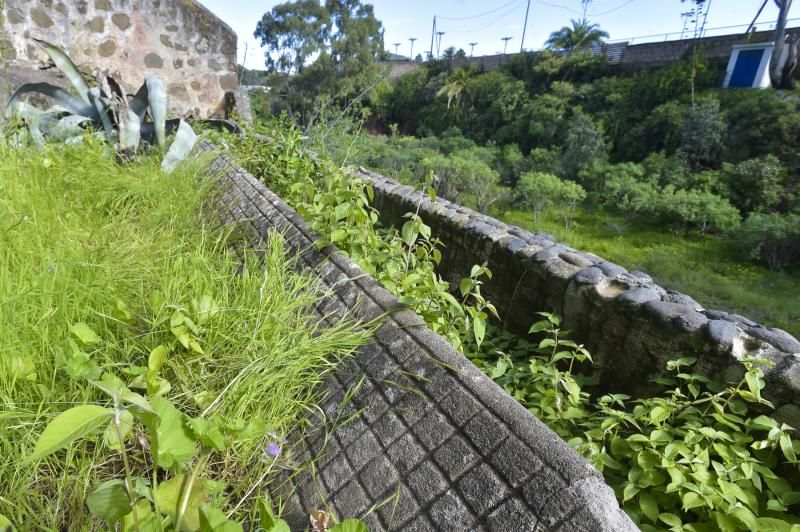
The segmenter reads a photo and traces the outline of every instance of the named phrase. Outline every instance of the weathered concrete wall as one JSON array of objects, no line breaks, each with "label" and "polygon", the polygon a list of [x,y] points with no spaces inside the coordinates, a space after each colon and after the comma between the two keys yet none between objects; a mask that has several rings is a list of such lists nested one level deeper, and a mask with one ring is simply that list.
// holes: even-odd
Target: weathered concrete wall
[{"label": "weathered concrete wall", "polygon": [[[684,39],[637,44],[630,44],[626,42],[617,42],[604,45],[602,51],[610,65],[619,65],[626,70],[634,70],[644,68],[666,66],[682,60],[696,43],[704,58],[714,63],[725,64],[731,55],[733,45],[749,43],[770,42],[774,37],[774,31],[753,32],[749,37],[741,33],[728,35],[704,37],[697,39]],[[501,54],[487,55],[455,60],[453,64],[457,67],[472,63],[481,71],[491,71],[499,68],[518,54],[510,53],[506,55]],[[402,72],[398,66],[398,74],[391,77],[397,77],[416,68],[409,64]],[[788,28],[787,34],[800,33],[800,28]]]},{"label": "weathered concrete wall", "polygon": [[223,110],[224,91],[237,88],[236,63],[237,37],[231,28],[194,0],[4,0],[0,27],[4,27],[5,56],[18,66],[32,67],[47,61],[46,55],[32,43],[31,37],[39,38],[63,48],[79,66],[89,72],[97,68],[107,71],[131,91],[136,91],[147,75],[157,75],[167,83],[172,114],[206,117]]},{"label": "weathered concrete wall", "polygon": [[[429,330],[423,321],[332,245],[321,248],[306,222],[266,187],[222,155],[211,166],[222,175],[229,219],[238,222],[258,246],[273,228],[285,234],[288,251],[299,259],[299,266],[320,278],[330,297],[322,298],[316,312],[322,321],[353,312],[364,320],[384,318],[372,342],[324,383],[328,398],[322,401],[319,415],[298,421],[298,427],[307,426],[306,434],[294,433],[293,460],[308,467],[280,490],[292,530],[307,530],[309,510],[331,508],[339,518],[364,517],[370,530],[439,531],[524,531],[561,530],[622,531],[635,530],[598,472],[558,437],[440,337]],[[349,403],[344,398],[355,385],[357,390]],[[343,419],[355,418],[337,429]]]},{"label": "weathered concrete wall", "polygon": [[361,169],[359,174],[371,181],[374,189],[374,204],[385,224],[399,226],[405,221],[402,216],[419,208],[419,213],[443,244],[440,271],[455,287],[461,278],[468,276],[471,265],[486,263],[494,275],[483,287],[487,296],[496,306],[505,325],[519,334],[527,333],[536,311],[550,311],[563,315],[565,327],[593,353],[603,385],[610,390],[645,395],[653,391],[648,379],[662,372],[668,360],[684,356],[698,356],[698,371],[726,378],[740,378],[743,369],[739,361],[748,354],[771,360],[776,366],[765,370],[767,385],[764,395],[775,403],[777,416],[796,427],[800,426],[800,342],[782,330],[767,328],[739,315],[706,309],[691,297],[659,286],[645,273],[628,271],[595,255],[579,251],[557,242],[550,235],[531,233],[442,199],[431,202],[427,196],[380,175]]},{"label": "weathered concrete wall", "polygon": [[[706,59],[712,62],[726,64],[731,54],[733,45],[751,43],[770,42],[774,40],[774,31],[763,31],[753,33],[748,37],[743,34],[739,34],[705,37],[698,39],[688,39],[632,45],[625,46],[620,63],[623,68],[633,69],[668,65],[678,61],[692,51],[693,46],[697,45]],[[789,28],[786,33],[793,34],[800,32],[800,28]]]}]

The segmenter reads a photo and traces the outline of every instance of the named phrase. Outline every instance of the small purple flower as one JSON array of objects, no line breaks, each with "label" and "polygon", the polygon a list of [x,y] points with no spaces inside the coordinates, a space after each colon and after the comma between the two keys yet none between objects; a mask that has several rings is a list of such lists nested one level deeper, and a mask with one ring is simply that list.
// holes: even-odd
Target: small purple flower
[{"label": "small purple flower", "polygon": [[274,442],[270,442],[267,447],[266,452],[269,456],[276,457],[281,453],[281,448],[278,444]]}]

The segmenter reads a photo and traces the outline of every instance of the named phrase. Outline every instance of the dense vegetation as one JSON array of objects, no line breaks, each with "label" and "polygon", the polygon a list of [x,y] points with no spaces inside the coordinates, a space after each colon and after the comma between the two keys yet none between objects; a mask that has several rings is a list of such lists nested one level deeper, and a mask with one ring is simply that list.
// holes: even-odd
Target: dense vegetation
[{"label": "dense vegetation", "polygon": [[261,251],[238,257],[229,246],[237,241],[233,228],[221,229],[208,206],[216,199],[212,181],[199,165],[182,165],[170,176],[161,171],[157,154],[123,167],[112,158],[104,144],[86,135],[79,146],[34,148],[0,142],[0,451],[0,530],[12,523],[25,529],[78,530],[120,526],[124,530],[242,530],[230,518],[278,531],[264,490],[283,467],[295,466],[282,441],[314,399],[314,387],[341,357],[351,354],[369,335],[344,321],[322,331],[316,326],[311,308],[320,296],[313,279],[295,273],[278,236],[273,236]]},{"label": "dense vegetation", "polygon": [[[439,194],[529,229],[550,231],[569,243],[612,259],[631,269],[643,269],[668,286],[690,293],[705,304],[761,318],[768,324],[800,334],[797,279],[800,269],[800,163],[796,149],[800,144],[800,104],[794,92],[717,90],[721,70],[691,57],[671,67],[623,75],[610,71],[603,58],[578,53],[566,56],[544,53],[515,56],[500,70],[480,74],[469,67],[454,69],[450,61],[430,62],[379,91],[369,125],[372,130],[384,128],[389,135],[366,135],[341,120],[319,135],[326,136],[325,152],[340,163],[364,165],[407,183],[418,183],[431,177]],[[683,257],[686,262],[664,261],[664,256]]]},{"label": "dense vegetation", "polygon": [[667,373],[655,382],[668,391],[651,399],[635,399],[622,394],[592,395],[592,380],[579,372],[579,366],[592,360],[586,349],[566,338],[557,316],[546,314],[530,328],[537,340],[532,343],[495,329],[487,320],[497,312],[480,294],[481,281],[492,273],[477,265],[452,294],[435,269],[439,261],[438,244],[428,227],[412,212],[400,230],[379,227],[377,214],[369,205],[370,189],[364,182],[321,157],[314,157],[295,128],[283,122],[260,130],[272,141],[228,138],[243,164],[297,209],[326,240],[335,244],[425,318],[430,327],[445,337],[598,468],[615,491],[626,512],[645,530],[790,530],[793,523],[800,523],[794,511],[800,500],[797,460],[800,442],[792,438],[793,429],[749,408],[753,404],[770,407],[760,394],[764,386],[760,360],[744,360],[745,373],[739,382],[721,383],[689,372],[694,360],[688,357],[668,363]]}]

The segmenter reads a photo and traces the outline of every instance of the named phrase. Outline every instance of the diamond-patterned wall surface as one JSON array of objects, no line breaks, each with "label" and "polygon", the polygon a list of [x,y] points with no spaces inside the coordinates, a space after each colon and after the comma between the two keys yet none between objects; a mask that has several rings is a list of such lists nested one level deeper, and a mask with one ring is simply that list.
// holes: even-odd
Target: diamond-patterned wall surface
[{"label": "diamond-patterned wall surface", "polygon": [[329,508],[340,518],[362,517],[372,530],[486,530],[509,531],[542,530],[633,530],[637,529],[618,506],[613,493],[593,467],[447,343],[361,269],[332,246],[317,247],[315,235],[300,216],[252,176],[223,155],[213,161],[212,170],[222,174],[230,218],[248,227],[255,244],[272,229],[285,233],[288,249],[299,258],[302,267],[318,275],[329,293],[316,310],[321,319],[354,311],[364,321],[382,317],[383,322],[369,345],[327,379],[320,413],[308,416],[308,430],[295,436],[296,460],[314,462],[286,485],[286,515],[294,531],[307,528],[309,510]]}]

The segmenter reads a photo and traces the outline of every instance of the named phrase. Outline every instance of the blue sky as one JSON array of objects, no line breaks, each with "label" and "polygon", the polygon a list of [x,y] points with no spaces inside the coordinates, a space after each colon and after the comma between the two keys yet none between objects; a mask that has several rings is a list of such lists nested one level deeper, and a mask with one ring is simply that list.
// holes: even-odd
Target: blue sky
[{"label": "blue sky", "polygon": [[[384,23],[386,50],[394,51],[393,43],[400,43],[398,52],[407,56],[410,47],[409,38],[415,37],[414,54],[430,50],[433,15],[438,17],[438,29],[443,32],[441,49],[453,46],[470,51],[469,42],[478,42],[474,49],[476,55],[496,53],[503,50],[503,37],[513,37],[508,42],[508,51],[519,51],[527,0],[374,0],[373,4],[378,18]],[[635,38],[633,42],[665,40],[665,33],[672,33],[671,38],[679,38],[683,24],[681,13],[689,10],[690,4],[675,0],[593,0],[588,8],[587,17],[610,33],[610,40]],[[239,36],[239,62],[244,58],[244,42],[249,43],[246,64],[249,68],[263,68],[263,54],[252,35],[258,20],[275,5],[282,2],[271,0],[199,0],[231,26]],[[524,45],[526,49],[540,49],[548,35],[582,13],[581,0],[532,0]],[[763,0],[707,0],[710,4],[707,25],[712,34],[743,32],[745,28],[723,28],[751,22]],[[777,15],[773,1],[769,0],[756,25],[760,29],[771,29]],[[795,2],[789,17],[800,19],[800,3]],[[799,19],[789,25],[800,25]]]}]

